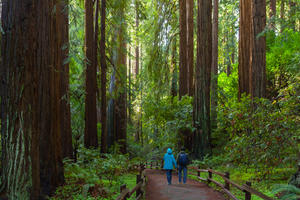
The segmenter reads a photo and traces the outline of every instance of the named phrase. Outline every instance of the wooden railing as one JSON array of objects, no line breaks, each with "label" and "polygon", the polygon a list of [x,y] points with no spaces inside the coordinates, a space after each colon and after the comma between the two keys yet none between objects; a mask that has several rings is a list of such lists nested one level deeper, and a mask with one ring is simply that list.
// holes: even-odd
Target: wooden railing
[{"label": "wooden railing", "polygon": [[137,166],[133,166],[133,168],[137,168],[139,169],[139,173],[140,174],[136,175],[136,184],[134,188],[130,190],[129,187],[128,189],[126,184],[125,184],[120,187],[120,195],[115,199],[118,200],[126,200],[131,197],[135,192],[136,194],[136,200],[139,200],[143,198],[144,193],[142,189],[145,183],[146,178],[145,177],[144,171],[145,167],[142,163],[141,165]]},{"label": "wooden railing", "polygon": [[[202,169],[194,167],[189,167],[189,170],[194,170],[198,173],[196,174],[190,173],[188,174],[197,176],[198,180],[205,181],[209,183],[213,183],[222,188],[222,189],[231,199],[236,200],[240,200],[230,192],[230,186],[232,186],[240,190],[245,193],[245,200],[251,200],[251,195],[255,195],[263,199],[264,200],[273,200],[273,198],[269,197],[266,195],[258,191],[251,187],[251,182],[246,182],[243,186],[239,185],[230,179],[230,173],[228,172],[223,173],[215,171],[216,170],[210,169]],[[147,162],[146,166],[150,167],[150,169],[162,169],[162,164],[159,164],[161,163],[157,161]],[[213,174],[217,175],[223,178],[224,182],[224,184],[220,183],[213,179]],[[201,172],[209,173],[208,174],[208,178],[204,178],[200,176]]]},{"label": "wooden railing", "polygon": [[[251,182],[247,182],[243,186],[239,185],[230,179],[230,173],[228,172],[223,173],[215,171],[216,170],[210,169],[203,169],[192,167],[189,168],[195,170],[196,170],[197,174],[191,174],[197,176],[198,179],[203,181],[207,181],[209,183],[213,183],[222,188],[222,189],[230,198],[236,200],[240,200],[230,192],[230,186],[232,186],[240,190],[245,193],[245,200],[251,200],[251,198],[252,194],[257,196],[263,199],[264,200],[273,200],[273,198],[269,197],[266,195],[258,191],[251,187]],[[213,179],[213,174],[220,176],[224,180],[224,184],[220,183]],[[201,171],[202,172],[208,173],[208,178],[204,178],[200,176]]]}]

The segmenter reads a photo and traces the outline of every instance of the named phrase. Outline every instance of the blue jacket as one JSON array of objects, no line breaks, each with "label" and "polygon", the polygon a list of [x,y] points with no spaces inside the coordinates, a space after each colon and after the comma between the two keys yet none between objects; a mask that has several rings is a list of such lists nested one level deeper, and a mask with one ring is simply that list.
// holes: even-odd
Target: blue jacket
[{"label": "blue jacket", "polygon": [[173,165],[174,165],[176,169],[177,167],[177,166],[174,156],[173,157],[172,151],[169,147],[167,151],[167,152],[164,156],[164,169],[168,170],[172,170],[173,169]]}]

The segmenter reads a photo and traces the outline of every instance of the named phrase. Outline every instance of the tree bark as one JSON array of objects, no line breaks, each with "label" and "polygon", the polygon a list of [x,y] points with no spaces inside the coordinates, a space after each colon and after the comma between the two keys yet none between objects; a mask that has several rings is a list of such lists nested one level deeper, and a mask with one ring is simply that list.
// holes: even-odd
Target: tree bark
[{"label": "tree bark", "polygon": [[132,99],[131,97],[132,93],[131,95],[132,79],[131,75],[132,73],[131,68],[132,68],[131,51],[131,46],[129,46],[128,57],[128,121],[131,126],[132,124],[132,117],[131,119],[132,111]]},{"label": "tree bark", "polygon": [[135,49],[136,53],[135,51],[136,55],[136,62],[135,73],[136,77],[138,76],[139,72],[139,54],[140,54],[139,50],[140,52],[139,47],[139,35],[138,37],[139,29],[139,7],[138,0],[135,0],[136,12],[136,51]]},{"label": "tree bark", "polygon": [[270,0],[270,18],[272,18],[272,21],[270,25],[271,25],[271,29],[275,30],[275,27],[276,23],[275,25],[276,11],[276,2],[277,4],[276,0]]},{"label": "tree bark", "polygon": [[55,1],[19,0],[3,1],[3,15],[2,22],[4,30],[2,48],[2,60],[1,70],[5,82],[0,83],[4,86],[7,92],[4,97],[6,105],[4,110],[6,118],[0,123],[7,124],[6,129],[2,129],[3,138],[2,142],[2,154],[6,154],[2,158],[2,183],[1,190],[7,195],[8,199],[40,199],[52,194],[57,186],[64,182],[61,143],[60,96],[60,72],[62,65],[60,56],[61,52],[58,48],[60,43],[63,30],[60,29],[63,22],[58,16],[59,10],[53,14],[53,9],[57,6]]},{"label": "tree bark", "polygon": [[295,0],[289,0],[290,11],[289,13],[290,17],[289,17],[291,21],[290,23],[291,25],[291,29],[295,31],[296,29],[296,21],[295,19],[296,15],[295,17],[296,13],[296,2],[293,1]]},{"label": "tree bark", "polygon": [[[32,0],[19,1],[21,0],[4,0],[2,10],[2,26],[5,34],[2,34],[2,45],[1,56],[3,59],[1,63],[1,84],[2,88],[6,90],[1,96],[2,110],[1,126],[2,130],[2,152],[1,191],[10,199],[23,199],[38,198],[40,194],[39,165],[39,141],[40,133],[37,126],[37,118],[38,112],[37,108],[33,106],[38,100],[38,94],[36,94],[38,88],[37,84],[39,80],[38,70],[45,70],[46,67],[36,69],[37,65],[37,57],[36,52],[38,48],[35,42],[37,39],[39,27],[36,18],[40,15],[36,12],[38,8],[47,13],[47,8],[40,4],[35,8],[32,4]],[[41,19],[40,23],[50,20],[46,13],[43,19]],[[47,34],[44,29],[41,34]],[[24,50],[27,45],[27,51]],[[27,19],[22,21],[20,19]]]},{"label": "tree bark", "polygon": [[86,67],[86,86],[85,109],[85,125],[84,144],[87,149],[92,147],[96,148],[98,147],[97,128],[97,119],[96,96],[97,87],[96,78],[96,64],[95,66],[94,42],[93,7],[93,0],[85,0],[85,45]]},{"label": "tree bark", "polygon": [[280,14],[281,24],[281,32],[283,32],[285,20],[284,17],[285,19],[285,0],[281,0]]},{"label": "tree bark", "polygon": [[188,77],[188,92],[189,96],[193,96],[194,92],[194,17],[193,19],[194,14],[193,9],[194,11],[194,0],[187,0],[187,44],[187,57]]},{"label": "tree bark", "polygon": [[[126,116],[126,79],[127,81],[126,74],[126,43],[125,38],[126,30],[125,23],[121,21],[118,25],[118,38],[117,63],[118,73],[116,81],[116,89],[117,95],[115,112],[116,116],[116,124],[115,122],[116,128],[115,126],[116,132],[116,140],[120,145],[120,150],[123,154],[127,153],[127,136],[126,131],[127,127]],[[120,8],[120,17],[124,19],[124,12],[125,8],[123,7],[124,8]]]},{"label": "tree bark", "polygon": [[266,91],[266,41],[265,36],[257,36],[265,29],[266,23],[266,0],[254,0],[252,4],[252,25],[253,35],[251,36],[252,48],[252,61],[250,65],[250,91],[252,97],[265,97]]},{"label": "tree bark", "polygon": [[219,4],[218,0],[214,0],[213,9],[213,18],[212,37],[212,74],[211,97],[211,121],[212,129],[215,129],[217,126],[217,115],[218,95],[218,12]]},{"label": "tree bark", "polygon": [[172,81],[171,90],[171,94],[173,97],[177,96],[178,90],[178,70],[176,60],[176,54],[177,50],[176,41],[175,39],[173,43],[172,54],[172,58],[171,60],[172,64],[171,62],[173,72],[172,73]]},{"label": "tree bark", "polygon": [[60,113],[62,123],[61,124],[61,132],[62,154],[63,158],[73,158],[72,134],[71,125],[70,101],[69,90],[69,64],[68,60],[69,52],[69,21],[68,0],[62,0],[57,3],[57,17],[62,24],[58,24],[58,30],[61,30],[60,34],[61,34],[60,40],[58,40],[58,45],[57,49],[59,57],[58,64],[61,65],[60,74],[61,79],[60,82],[60,99],[61,105],[60,103],[61,108]]},{"label": "tree bark", "polygon": [[210,87],[211,77],[212,55],[212,0],[198,0],[198,14],[197,21],[198,25],[197,40],[197,54],[196,77],[195,93],[194,106],[194,124],[196,128],[194,139],[194,150],[193,152],[196,158],[202,158],[206,155],[211,153],[210,142]]},{"label": "tree bark", "polygon": [[179,97],[181,100],[181,97],[187,94],[188,94],[188,75],[187,56],[187,26],[186,7],[186,0],[179,0],[180,18],[179,16],[180,30],[180,52],[179,77]]},{"label": "tree bark", "polygon": [[239,40],[239,63],[238,67],[239,83],[239,99],[244,92],[246,95],[250,94],[250,83],[249,79],[250,69],[249,67],[251,63],[250,64],[251,52],[251,41],[250,39],[252,36],[251,7],[251,0],[241,0],[240,3],[240,19]]},{"label": "tree bark", "polygon": [[107,68],[106,61],[106,53],[105,42],[106,34],[105,36],[106,20],[106,0],[101,0],[101,33],[100,48],[100,52],[101,72],[101,127],[102,131],[101,138],[101,152],[103,153],[107,153],[107,107],[106,86],[107,82],[106,77],[106,72]]}]

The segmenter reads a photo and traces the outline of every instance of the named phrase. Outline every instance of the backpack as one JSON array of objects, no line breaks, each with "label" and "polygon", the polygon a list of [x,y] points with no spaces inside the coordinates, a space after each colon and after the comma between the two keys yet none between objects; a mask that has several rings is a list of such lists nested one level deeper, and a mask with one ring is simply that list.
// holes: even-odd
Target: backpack
[{"label": "backpack", "polygon": [[184,166],[188,165],[188,157],[186,153],[181,153],[180,152],[178,161],[179,165]]}]

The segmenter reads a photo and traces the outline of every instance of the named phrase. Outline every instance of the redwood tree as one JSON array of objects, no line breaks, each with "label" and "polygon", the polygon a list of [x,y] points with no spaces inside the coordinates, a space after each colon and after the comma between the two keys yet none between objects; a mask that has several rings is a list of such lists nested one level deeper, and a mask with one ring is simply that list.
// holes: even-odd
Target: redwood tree
[{"label": "redwood tree", "polygon": [[250,92],[252,97],[265,97],[266,87],[266,41],[265,36],[258,36],[265,29],[266,23],[266,0],[253,0],[252,5],[252,33],[251,37],[252,53],[252,57],[250,65]]},{"label": "redwood tree", "polygon": [[85,88],[86,86],[85,109],[85,124],[84,143],[85,147],[89,148],[91,147],[98,148],[97,127],[97,120],[96,97],[97,86],[96,77],[96,62],[94,50],[95,46],[94,43],[93,8],[93,0],[85,0],[85,40],[86,72],[86,83]]},{"label": "redwood tree", "polygon": [[[127,81],[126,74],[127,71],[126,66],[126,43],[125,39],[126,33],[126,25],[123,20],[120,20],[117,28],[118,34],[117,45],[117,61],[116,65],[117,69],[116,84],[116,97],[115,116],[115,120],[116,142],[120,143],[121,152],[125,154],[127,151],[126,143],[127,136],[126,131],[127,127],[126,114],[126,79]],[[121,19],[125,18],[125,6],[126,2],[124,0],[121,6],[118,11]]]},{"label": "redwood tree", "polygon": [[106,0],[101,0],[101,33],[100,48],[100,52],[101,72],[101,130],[101,152],[106,154],[107,150],[107,107],[106,90],[106,86],[107,82],[106,77],[106,72],[107,68],[106,61],[105,38],[106,16]]},{"label": "redwood tree", "polygon": [[240,3],[240,19],[239,40],[239,63],[238,67],[239,83],[239,99],[243,93],[248,94],[246,95],[250,94],[250,82],[249,78],[250,70],[249,65],[250,67],[251,61],[250,63],[251,57],[251,46],[252,28],[251,15],[252,17],[251,9],[252,5],[251,4],[252,0],[241,0]]},{"label": "redwood tree", "polygon": [[140,55],[139,42],[138,34],[139,30],[139,7],[138,0],[135,0],[136,17],[136,47],[135,51],[136,57],[135,55],[136,59],[136,63],[135,72],[136,77],[138,76],[139,72],[139,63],[140,58],[139,53]]},{"label": "redwood tree", "polygon": [[57,49],[58,53],[58,65],[60,65],[60,78],[61,76],[60,83],[60,104],[61,108],[60,112],[61,120],[61,136],[62,150],[63,158],[73,158],[72,134],[71,125],[70,101],[69,90],[69,64],[67,60],[69,52],[69,23],[68,0],[63,0],[58,2],[56,6],[57,12],[56,11],[57,17],[57,21],[61,23],[56,24],[60,31],[59,33]]},{"label": "redwood tree", "polygon": [[5,194],[10,199],[40,199],[53,193],[56,187],[64,182],[61,144],[60,91],[60,72],[62,65],[59,56],[62,52],[58,50],[62,30],[60,29],[62,20],[57,17],[59,10],[55,13],[53,13],[56,1],[18,0],[4,0],[3,4],[2,23],[4,32],[2,46],[2,58],[1,69],[3,81],[1,81],[1,88],[5,88],[5,93],[2,93],[1,99],[1,103],[5,102],[2,111],[5,112],[1,120],[2,134],[2,161],[1,192]]},{"label": "redwood tree", "polygon": [[178,92],[178,69],[176,59],[177,48],[176,44],[176,40],[174,40],[172,46],[172,54],[171,63],[173,72],[172,73],[172,78],[171,89],[171,93],[172,97],[173,97],[177,96]]},{"label": "redwood tree", "polygon": [[262,33],[265,28],[266,24],[266,4],[265,0],[256,0],[252,1],[240,1],[240,34],[239,57],[239,96],[240,98],[242,93],[251,94],[252,97],[264,97],[266,88],[266,45],[265,36],[261,36],[260,33]]},{"label": "redwood tree", "polygon": [[187,44],[187,59],[188,77],[188,81],[187,79],[188,87],[188,92],[189,96],[193,96],[194,92],[194,17],[194,11],[193,13],[194,7],[194,0],[187,0]]},{"label": "redwood tree", "polygon": [[[276,5],[277,1],[275,0],[270,0],[270,18],[272,18],[276,17]],[[271,27],[274,31],[275,29],[275,25],[274,18],[271,24]]]},{"label": "redwood tree", "polygon": [[180,98],[185,95],[188,94],[188,75],[187,56],[187,24],[186,5],[186,0],[179,0],[179,4],[180,14],[179,18],[180,28],[180,45],[179,49],[180,53],[179,57],[180,61],[179,66],[179,96]]},{"label": "redwood tree", "polygon": [[217,113],[218,93],[218,89],[217,91],[218,85],[218,14],[219,0],[214,0],[213,9],[213,18],[212,37],[212,74],[211,97],[211,116],[212,128],[216,128],[217,122]]},{"label": "redwood tree", "polygon": [[196,158],[202,158],[206,155],[211,153],[210,144],[210,89],[211,75],[212,53],[212,0],[198,0],[197,32],[197,52],[196,77],[194,104],[194,124],[196,129],[194,137],[194,142],[193,151]]},{"label": "redwood tree", "polygon": [[284,26],[285,20],[284,22],[285,18],[285,1],[287,0],[281,0],[280,11],[281,26],[281,30],[280,31],[282,32],[284,28]]}]

